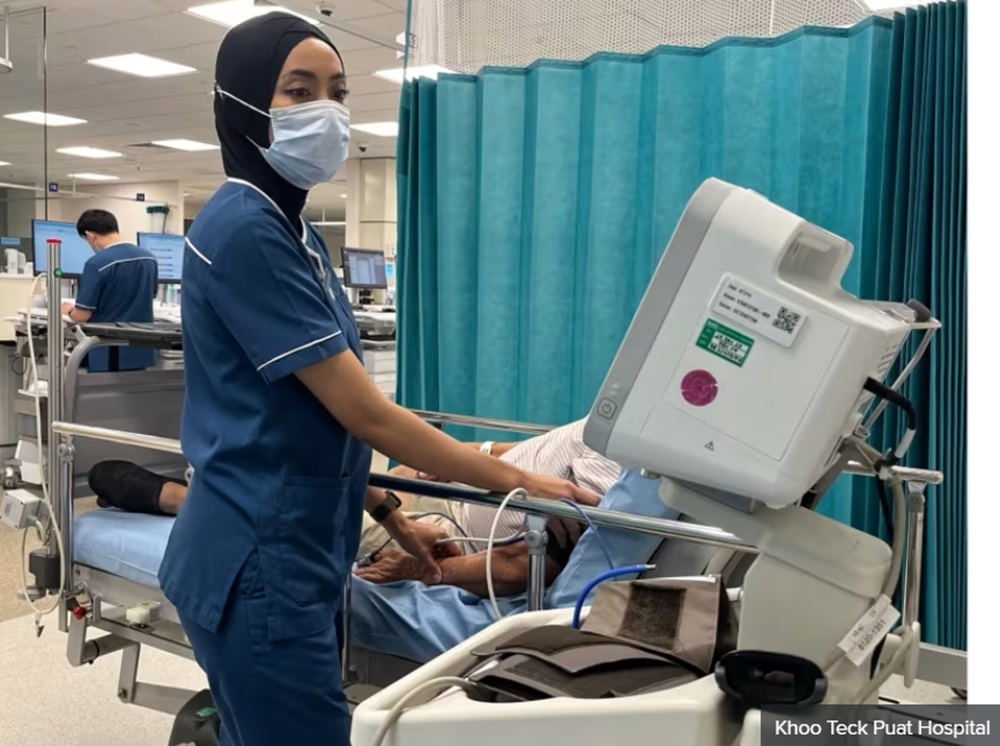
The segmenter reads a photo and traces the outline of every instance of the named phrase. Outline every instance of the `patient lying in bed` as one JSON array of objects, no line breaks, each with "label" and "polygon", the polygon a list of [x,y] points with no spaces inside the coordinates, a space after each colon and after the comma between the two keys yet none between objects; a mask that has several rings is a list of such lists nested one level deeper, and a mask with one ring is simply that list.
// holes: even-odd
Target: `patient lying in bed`
[{"label": "patient lying in bed", "polygon": [[[525,471],[568,479],[602,497],[620,476],[620,466],[584,446],[582,437],[585,419],[518,443],[494,444],[490,450],[493,455]],[[131,463],[122,461],[104,461],[95,465],[89,475],[89,483],[101,507],[113,507],[129,512],[166,516],[177,515],[186,498],[187,486],[183,481],[160,476]],[[483,538],[488,536],[496,512],[494,508],[418,496],[400,495],[404,509],[411,517],[443,527],[452,538],[461,536]],[[358,560],[370,558],[378,551],[386,562],[395,556],[385,552],[397,548],[384,529],[365,514]],[[511,536],[522,526],[523,514],[505,510],[496,533],[498,540]],[[401,465],[389,472],[402,477],[435,479]],[[474,553],[485,548],[485,543],[462,543],[463,551]],[[470,442],[469,447],[481,448],[482,444]]]},{"label": "patient lying in bed", "polygon": [[[487,628],[495,619],[486,588],[485,552],[441,561],[444,583],[429,587],[415,580],[416,572],[408,558],[396,551],[378,555],[371,566],[357,569],[351,597],[351,632],[353,645],[424,663]],[[614,529],[587,530],[568,554],[550,537],[546,568],[546,608],[572,607],[587,583],[612,565],[620,567],[648,562],[660,544],[659,537]],[[658,494],[658,481],[645,479],[637,471],[629,470],[604,494],[600,508],[664,519],[678,519],[678,512],[664,504]],[[525,610],[528,560],[524,542],[494,549],[492,568],[495,588],[501,613],[508,614]]]}]

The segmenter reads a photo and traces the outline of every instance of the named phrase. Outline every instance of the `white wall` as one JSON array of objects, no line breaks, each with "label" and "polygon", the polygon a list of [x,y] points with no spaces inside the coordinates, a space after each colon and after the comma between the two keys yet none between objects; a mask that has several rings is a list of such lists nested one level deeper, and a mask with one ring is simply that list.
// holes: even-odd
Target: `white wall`
[{"label": "white wall", "polygon": [[[49,220],[75,223],[83,211],[90,209],[104,209],[114,214],[118,220],[121,234],[124,239],[134,241],[138,232],[182,234],[184,225],[183,190],[180,182],[155,182],[148,183],[90,186],[77,185],[78,193],[84,193],[88,196],[73,196],[63,195],[49,201]],[[171,209],[164,225],[164,214],[147,214],[146,208],[165,204]],[[145,202],[135,201],[138,193],[144,194]]]}]

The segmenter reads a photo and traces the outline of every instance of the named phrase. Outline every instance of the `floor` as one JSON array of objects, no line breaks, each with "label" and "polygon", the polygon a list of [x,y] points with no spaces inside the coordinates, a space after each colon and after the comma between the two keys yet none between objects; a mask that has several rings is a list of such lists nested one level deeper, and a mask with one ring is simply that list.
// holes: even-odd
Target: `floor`
[{"label": "floor", "polygon": [[[137,743],[166,744],[173,720],[163,714],[119,703],[116,696],[120,656],[113,655],[81,668],[71,668],[66,659],[66,638],[52,625],[45,628],[41,637],[36,637],[30,607],[16,597],[19,589],[21,535],[0,524],[0,707],[0,742],[28,746],[49,746],[55,742],[63,746],[133,746]],[[144,647],[140,667],[140,680],[195,690],[206,688],[204,675],[193,662]],[[948,689],[921,682],[907,691],[897,678],[883,688],[883,696],[914,702],[941,703],[955,701]],[[79,500],[77,511],[94,509],[92,500]],[[376,463],[380,471],[386,467],[384,458]],[[38,542],[32,538],[27,546],[34,548]]]}]

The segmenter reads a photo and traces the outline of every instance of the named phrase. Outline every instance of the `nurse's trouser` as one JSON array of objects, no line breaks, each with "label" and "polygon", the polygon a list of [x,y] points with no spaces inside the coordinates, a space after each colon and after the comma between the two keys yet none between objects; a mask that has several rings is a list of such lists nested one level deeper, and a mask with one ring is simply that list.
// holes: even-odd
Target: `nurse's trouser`
[{"label": "nurse's trouser", "polygon": [[312,635],[276,642],[268,641],[267,602],[258,554],[253,552],[234,586],[218,631],[214,634],[180,616],[201,668],[208,672],[210,688],[223,723],[219,746],[278,746],[282,744],[338,746],[348,746],[350,742],[350,716],[342,685],[340,656],[342,637],[341,611],[337,612],[328,628]]}]

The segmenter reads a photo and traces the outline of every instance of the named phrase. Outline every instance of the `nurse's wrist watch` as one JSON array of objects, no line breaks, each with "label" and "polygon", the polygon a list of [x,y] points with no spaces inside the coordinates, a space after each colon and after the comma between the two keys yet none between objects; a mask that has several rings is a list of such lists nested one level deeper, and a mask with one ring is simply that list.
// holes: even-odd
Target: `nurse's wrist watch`
[{"label": "nurse's wrist watch", "polygon": [[401,501],[397,495],[390,490],[385,490],[386,499],[377,507],[368,514],[378,523],[382,523],[394,512],[401,506]]}]

